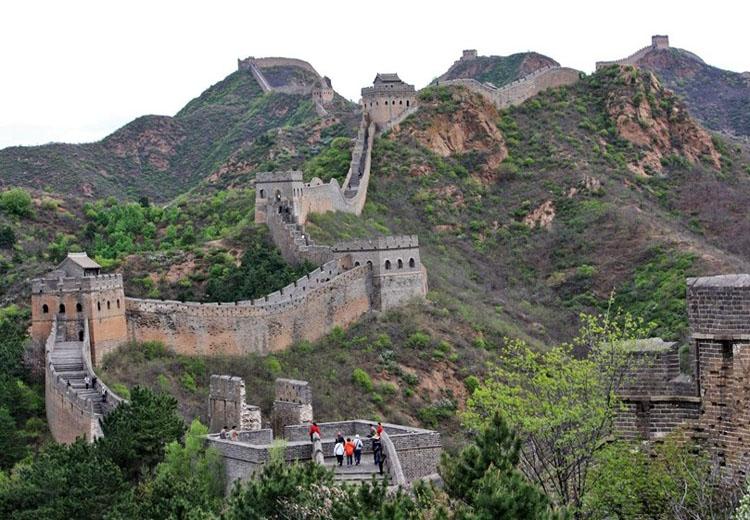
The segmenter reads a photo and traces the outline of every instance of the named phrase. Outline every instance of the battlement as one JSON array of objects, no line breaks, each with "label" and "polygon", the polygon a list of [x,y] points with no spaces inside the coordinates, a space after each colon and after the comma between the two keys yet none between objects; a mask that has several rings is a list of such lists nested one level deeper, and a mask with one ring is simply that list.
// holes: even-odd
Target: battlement
[{"label": "battlement", "polygon": [[275,379],[275,400],[300,404],[312,404],[312,392],[309,382],[300,380],[281,378]]},{"label": "battlement", "polygon": [[468,50],[463,50],[462,55],[460,59],[462,61],[468,61],[477,59],[477,50],[475,49],[466,49]]},{"label": "battlement", "polygon": [[32,294],[63,292],[86,292],[110,289],[122,288],[123,284],[122,275],[118,273],[112,274],[103,274],[95,276],[77,277],[55,277],[56,274],[64,274],[59,271],[53,271],[48,277],[32,279]]},{"label": "battlement", "polygon": [[735,274],[693,278],[687,278],[687,298],[688,314],[692,332],[694,338],[715,339],[750,339],[750,274]]},{"label": "battlement", "polygon": [[391,236],[368,239],[339,242],[334,245],[332,249],[337,253],[371,251],[385,251],[389,250],[419,248],[418,235],[403,235],[401,236]]},{"label": "battlement", "polygon": [[289,171],[260,172],[256,174],[256,184],[288,182],[303,182],[303,171],[291,170]]}]

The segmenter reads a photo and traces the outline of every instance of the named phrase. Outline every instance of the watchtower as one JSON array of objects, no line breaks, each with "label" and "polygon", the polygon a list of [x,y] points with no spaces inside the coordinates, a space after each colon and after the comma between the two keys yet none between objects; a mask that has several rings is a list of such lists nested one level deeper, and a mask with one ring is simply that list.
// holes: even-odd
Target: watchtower
[{"label": "watchtower", "polygon": [[267,223],[267,212],[274,206],[278,212],[283,202],[295,218],[300,214],[300,200],[303,194],[304,183],[302,171],[284,171],[282,172],[263,172],[256,175],[255,187],[256,191],[255,218],[255,223]]},{"label": "watchtower", "polygon": [[427,292],[426,272],[421,262],[417,235],[407,235],[405,236],[391,236],[374,239],[340,242],[333,246],[334,255],[342,260],[345,266],[349,268],[368,265],[372,270],[374,295],[373,308],[383,311],[401,305],[414,298],[425,297]]},{"label": "watchtower", "polygon": [[313,101],[317,101],[323,104],[329,104],[333,101],[334,97],[334,90],[333,90],[330,78],[325,75],[312,90],[312,95]]},{"label": "watchtower", "polygon": [[669,40],[668,35],[652,35],[652,47],[655,49],[669,49]]},{"label": "watchtower", "polygon": [[380,127],[397,117],[417,103],[416,92],[414,86],[403,82],[396,73],[378,73],[375,78],[372,87],[366,87],[362,89],[362,102],[364,111],[369,115],[370,120]]},{"label": "watchtower", "polygon": [[308,381],[279,378],[275,382],[275,398],[272,413],[272,425],[275,436],[283,437],[284,427],[309,423],[313,422],[312,392]]},{"label": "watchtower", "polygon": [[465,49],[467,50],[463,50],[461,61],[466,61],[475,60],[477,57],[477,50],[475,49]]},{"label": "watchtower", "polygon": [[60,265],[44,277],[32,280],[32,339],[39,348],[44,344],[51,331],[52,324],[56,316],[58,325],[57,333],[59,340],[70,341],[83,341],[83,320],[87,320],[92,351],[91,355],[93,363],[98,364],[106,353],[127,340],[127,330],[125,314],[125,299],[121,274],[101,274],[101,266],[84,253],[69,253]]}]

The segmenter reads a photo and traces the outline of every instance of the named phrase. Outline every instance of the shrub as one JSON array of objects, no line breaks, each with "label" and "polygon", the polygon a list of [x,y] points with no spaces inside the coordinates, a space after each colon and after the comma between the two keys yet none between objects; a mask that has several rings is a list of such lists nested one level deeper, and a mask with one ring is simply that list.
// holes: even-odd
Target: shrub
[{"label": "shrub", "polygon": [[406,346],[417,349],[421,349],[425,348],[430,345],[431,339],[429,335],[421,331],[417,331],[410,335],[406,342]]},{"label": "shrub", "polygon": [[277,358],[273,356],[269,356],[265,361],[265,366],[272,376],[276,376],[281,373],[282,369],[281,362]]},{"label": "shrub", "polygon": [[189,372],[185,372],[180,378],[180,382],[183,387],[187,390],[191,392],[196,392],[197,388],[196,382],[194,376]]},{"label": "shrub", "polygon": [[141,348],[143,352],[144,356],[146,360],[151,360],[167,356],[167,350],[164,344],[160,341],[146,341],[141,344]]},{"label": "shrub", "polygon": [[10,248],[15,244],[16,240],[16,236],[14,230],[9,226],[2,226],[0,229],[0,248]]},{"label": "shrub", "polygon": [[479,387],[480,383],[479,379],[473,375],[467,376],[464,381],[464,384],[469,393],[472,394],[477,387]]},{"label": "shrub", "polygon": [[352,373],[352,381],[357,385],[367,392],[373,392],[373,384],[371,379],[369,375],[364,370],[360,368],[356,368]]},{"label": "shrub", "polygon": [[30,216],[32,213],[32,201],[31,197],[27,191],[21,188],[12,188],[0,194],[0,206],[6,213],[21,217]]},{"label": "shrub", "polygon": [[402,377],[403,381],[409,386],[415,386],[417,385],[419,381],[418,377],[414,374],[406,372]]},{"label": "shrub", "polygon": [[112,391],[123,399],[130,400],[130,391],[127,386],[121,383],[115,383],[110,386]]}]

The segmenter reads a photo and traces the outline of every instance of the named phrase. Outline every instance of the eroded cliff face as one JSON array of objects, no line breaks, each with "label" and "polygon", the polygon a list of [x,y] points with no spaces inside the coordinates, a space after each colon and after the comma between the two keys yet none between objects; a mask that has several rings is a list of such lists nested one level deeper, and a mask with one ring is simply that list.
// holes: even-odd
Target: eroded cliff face
[{"label": "eroded cliff face", "polygon": [[169,169],[171,158],[176,155],[179,145],[185,138],[185,131],[180,122],[171,117],[163,116],[145,116],[124,127],[107,138],[103,142],[104,147],[117,157],[129,159],[137,166],[139,171],[144,167],[149,167],[157,170],[164,171]]},{"label": "eroded cliff face", "polygon": [[720,155],[713,144],[711,136],[696,122],[690,116],[685,106],[672,92],[665,90],[653,74],[630,67],[622,67],[619,74],[618,88],[611,89],[605,100],[606,111],[615,123],[619,137],[643,149],[640,159],[627,165],[633,172],[640,175],[647,175],[663,172],[662,159],[674,155],[682,157],[693,163],[703,160],[717,169],[721,168]]},{"label": "eroded cliff face", "polygon": [[421,145],[442,157],[471,153],[478,154],[479,159],[477,170],[468,172],[473,175],[487,176],[495,171],[500,164],[509,154],[503,135],[496,125],[498,114],[494,106],[479,96],[464,89],[452,89],[438,95],[451,95],[449,102],[455,109],[447,111],[442,109],[446,100],[428,99],[423,101],[420,110],[419,124],[406,124],[394,130],[391,135],[392,140],[403,137],[412,138]]}]

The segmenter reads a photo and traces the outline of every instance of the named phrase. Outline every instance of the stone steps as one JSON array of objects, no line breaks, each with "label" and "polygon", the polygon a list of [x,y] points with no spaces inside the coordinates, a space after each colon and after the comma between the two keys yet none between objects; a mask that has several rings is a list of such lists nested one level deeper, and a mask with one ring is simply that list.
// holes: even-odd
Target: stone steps
[{"label": "stone steps", "polygon": [[56,343],[52,352],[51,360],[56,372],[67,382],[69,387],[80,397],[85,400],[91,402],[94,413],[99,414],[103,414],[102,400],[100,392],[90,387],[87,389],[84,379],[88,374],[85,369],[82,357],[82,349],[83,345],[79,342],[69,342],[65,341]]},{"label": "stone steps", "polygon": [[383,480],[386,474],[380,475],[378,467],[373,463],[371,454],[367,459],[364,453],[361,461],[360,466],[354,465],[347,466],[345,458],[343,465],[339,466],[335,457],[326,457],[324,460],[326,467],[334,471],[334,479],[337,481],[352,482],[370,482],[374,476],[376,480]]}]

